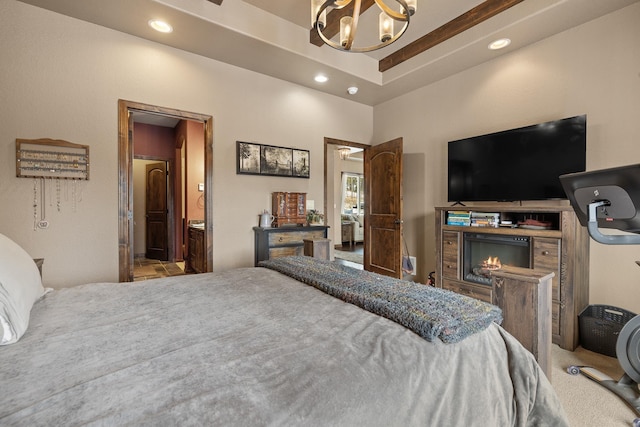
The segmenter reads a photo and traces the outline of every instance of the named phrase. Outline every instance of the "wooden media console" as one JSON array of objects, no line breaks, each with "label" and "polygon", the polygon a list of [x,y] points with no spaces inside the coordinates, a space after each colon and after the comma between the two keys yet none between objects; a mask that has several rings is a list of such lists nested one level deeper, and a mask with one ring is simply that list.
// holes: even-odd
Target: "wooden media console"
[{"label": "wooden media console", "polygon": [[[551,308],[552,318],[551,329],[552,341],[564,349],[574,350],[579,343],[578,314],[588,305],[589,291],[589,237],[586,228],[581,226],[571,207],[531,207],[474,206],[470,207],[439,207],[435,208],[436,226],[436,286],[474,297],[492,303],[493,292],[490,275],[487,273],[487,284],[470,279],[473,275],[467,272],[469,260],[465,258],[465,234],[473,233],[478,237],[491,237],[495,236],[521,240],[523,245],[528,245],[528,265],[515,266],[555,273],[551,280]],[[464,212],[482,212],[490,221],[478,221],[479,226],[472,226],[465,218]],[[455,211],[458,216],[449,221],[449,215]],[[545,226],[525,225],[526,223],[541,224]],[[526,323],[532,319],[521,319]]]}]

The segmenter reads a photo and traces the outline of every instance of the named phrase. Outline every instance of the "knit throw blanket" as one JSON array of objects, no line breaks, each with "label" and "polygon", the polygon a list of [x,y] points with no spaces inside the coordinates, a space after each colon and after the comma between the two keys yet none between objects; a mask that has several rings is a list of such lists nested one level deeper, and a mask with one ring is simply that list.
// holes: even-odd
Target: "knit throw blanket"
[{"label": "knit throw blanket", "polygon": [[502,320],[502,313],[499,307],[446,290],[393,278],[344,266],[336,263],[305,256],[293,256],[277,258],[260,262],[260,266],[275,270],[316,288],[328,294],[376,314],[387,318],[411,330],[428,341],[433,341],[436,337],[447,343],[454,343],[486,328],[493,322],[500,324]]}]

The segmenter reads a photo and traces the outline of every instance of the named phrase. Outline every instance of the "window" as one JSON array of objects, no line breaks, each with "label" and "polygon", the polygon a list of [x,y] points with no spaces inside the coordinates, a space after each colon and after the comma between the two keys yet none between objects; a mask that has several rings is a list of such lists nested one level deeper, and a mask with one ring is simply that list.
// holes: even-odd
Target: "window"
[{"label": "window", "polygon": [[364,215],[364,176],[361,174],[342,172],[342,214],[351,214]]}]

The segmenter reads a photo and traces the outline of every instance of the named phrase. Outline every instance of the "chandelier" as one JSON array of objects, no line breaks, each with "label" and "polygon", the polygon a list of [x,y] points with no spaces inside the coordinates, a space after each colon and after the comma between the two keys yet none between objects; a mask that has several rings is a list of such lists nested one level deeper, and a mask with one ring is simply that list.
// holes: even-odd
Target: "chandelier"
[{"label": "chandelier", "polygon": [[349,159],[351,152],[350,148],[348,147],[339,147],[338,150],[339,156],[341,160],[345,160]]},{"label": "chandelier", "polygon": [[[324,43],[338,50],[356,52],[368,52],[382,48],[396,41],[408,28],[410,17],[416,12],[417,0],[392,0],[399,4],[399,11],[394,11],[385,2],[390,0],[374,0],[381,12],[378,21],[378,38],[381,43],[370,46],[359,47],[352,45],[356,36],[361,9],[361,0],[311,0],[311,6],[312,26]],[[340,18],[339,42],[332,41],[331,36],[327,37],[323,32],[327,27],[327,10],[331,11],[343,9],[353,3],[353,13],[350,17],[348,13]],[[394,34],[394,20],[403,23],[402,28]],[[333,18],[331,13],[328,18]]]}]

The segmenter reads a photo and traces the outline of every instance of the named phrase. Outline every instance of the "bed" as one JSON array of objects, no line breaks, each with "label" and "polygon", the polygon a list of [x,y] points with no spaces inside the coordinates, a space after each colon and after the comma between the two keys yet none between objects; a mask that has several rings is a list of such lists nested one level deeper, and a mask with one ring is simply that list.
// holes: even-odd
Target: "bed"
[{"label": "bed", "polygon": [[[70,425],[192,425],[435,426],[501,426],[568,425],[557,397],[532,355],[492,319],[499,319],[499,308],[442,290],[395,280],[307,257],[292,257],[258,267],[129,283],[94,283],[47,292],[42,286],[28,298],[34,298],[28,314],[28,324],[17,339],[0,346],[0,425],[33,426]],[[7,301],[17,293],[6,271],[21,263],[0,264],[0,299],[5,339],[12,320]],[[418,286],[432,293],[426,303]],[[456,296],[450,306],[442,302]]]}]

